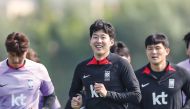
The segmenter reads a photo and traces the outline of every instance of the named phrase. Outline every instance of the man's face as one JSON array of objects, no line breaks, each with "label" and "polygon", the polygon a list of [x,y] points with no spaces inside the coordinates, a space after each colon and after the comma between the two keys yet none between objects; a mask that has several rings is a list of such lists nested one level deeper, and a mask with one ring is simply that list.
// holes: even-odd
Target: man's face
[{"label": "man's face", "polygon": [[26,52],[23,54],[18,56],[15,52],[8,52],[8,61],[9,65],[10,65],[15,68],[18,68],[24,64],[24,61],[26,57]]},{"label": "man's face", "polygon": [[91,38],[90,41],[90,45],[94,53],[94,56],[101,57],[99,58],[104,57],[108,55],[110,51],[110,47],[114,44],[114,39],[111,39],[109,35],[104,32],[103,30],[98,30],[100,31],[97,31],[93,33]]},{"label": "man's face", "polygon": [[148,45],[146,49],[146,51],[147,57],[150,63],[151,64],[158,65],[162,64],[166,62],[167,55],[169,54],[170,50],[169,48],[164,47],[162,43],[158,43],[160,44],[150,45]]},{"label": "man's face", "polygon": [[190,59],[190,40],[189,43],[188,47],[186,51],[186,53]]}]

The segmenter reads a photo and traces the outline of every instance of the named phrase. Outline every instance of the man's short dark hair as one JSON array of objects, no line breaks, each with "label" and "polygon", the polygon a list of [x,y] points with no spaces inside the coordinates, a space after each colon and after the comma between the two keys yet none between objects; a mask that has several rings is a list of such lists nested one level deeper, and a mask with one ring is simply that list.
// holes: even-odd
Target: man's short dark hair
[{"label": "man's short dark hair", "polygon": [[111,37],[110,38],[116,39],[115,38],[115,30],[111,23],[105,21],[101,19],[99,19],[95,21],[90,27],[90,37],[92,37],[92,34],[97,31],[102,30],[107,34]]},{"label": "man's short dark hair", "polygon": [[9,34],[6,39],[5,44],[7,52],[13,52],[17,54],[18,56],[21,55],[28,50],[29,46],[29,40],[27,36],[25,34],[17,32],[12,32],[14,33]]},{"label": "man's short dark hair", "polygon": [[187,50],[188,49],[190,41],[190,32],[188,32],[184,37],[183,41],[184,39],[186,46]]},{"label": "man's short dark hair", "polygon": [[156,34],[149,35],[145,40],[145,47],[147,48],[148,45],[153,45],[157,44],[162,43],[164,47],[169,48],[169,43],[168,39],[166,35],[160,33],[156,33]]}]

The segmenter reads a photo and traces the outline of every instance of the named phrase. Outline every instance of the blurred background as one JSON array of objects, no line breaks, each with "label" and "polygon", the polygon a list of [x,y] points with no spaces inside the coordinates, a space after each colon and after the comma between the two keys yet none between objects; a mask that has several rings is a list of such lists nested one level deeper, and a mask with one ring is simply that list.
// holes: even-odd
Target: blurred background
[{"label": "blurred background", "polygon": [[30,39],[32,48],[37,51],[42,63],[46,66],[48,70],[56,89],[56,93],[63,107],[64,107],[68,97],[68,93],[75,67],[79,62],[92,55],[89,45],[89,26],[98,18],[104,19],[112,23],[116,29],[117,39],[125,42],[131,51],[132,59],[132,64],[135,70],[147,63],[145,52],[144,43],[145,38],[150,34],[158,32],[164,33],[169,37],[171,50],[169,58],[172,62],[176,63],[186,58],[185,51],[185,45],[182,39],[185,34],[190,31],[190,13],[189,8],[190,0],[0,0],[0,59],[2,60],[6,58],[6,51],[4,45],[5,39],[8,34],[14,31],[24,32]]}]

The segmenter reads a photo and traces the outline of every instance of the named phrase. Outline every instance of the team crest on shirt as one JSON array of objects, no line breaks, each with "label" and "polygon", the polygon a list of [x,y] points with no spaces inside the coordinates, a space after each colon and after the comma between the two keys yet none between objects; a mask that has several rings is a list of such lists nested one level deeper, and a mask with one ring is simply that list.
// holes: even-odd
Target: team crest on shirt
[{"label": "team crest on shirt", "polygon": [[169,84],[168,88],[174,88],[175,84],[175,79],[169,79]]},{"label": "team crest on shirt", "polygon": [[28,84],[28,89],[30,89],[30,90],[34,88],[34,83],[32,79],[29,79],[27,80]]},{"label": "team crest on shirt", "polygon": [[110,81],[110,71],[105,71],[104,76],[104,81]]}]

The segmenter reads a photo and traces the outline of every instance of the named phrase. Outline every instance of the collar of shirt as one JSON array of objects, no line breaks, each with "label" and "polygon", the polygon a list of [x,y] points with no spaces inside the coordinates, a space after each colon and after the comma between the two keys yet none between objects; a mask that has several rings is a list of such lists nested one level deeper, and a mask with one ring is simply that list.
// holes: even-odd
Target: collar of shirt
[{"label": "collar of shirt", "polygon": [[87,65],[101,65],[112,64],[109,59],[109,56],[101,60],[98,60],[94,57],[89,61]]},{"label": "collar of shirt", "polygon": [[24,63],[17,68],[16,68],[12,66],[8,63],[8,58],[6,62],[8,67],[14,69],[19,69],[23,67],[24,67],[26,60],[24,60]]},{"label": "collar of shirt", "polygon": [[[165,69],[166,74],[168,72],[175,72],[176,71],[174,67],[168,62],[168,64]],[[147,74],[147,75],[151,74],[151,69],[149,64],[147,65],[146,66],[143,71],[143,74]]]}]

